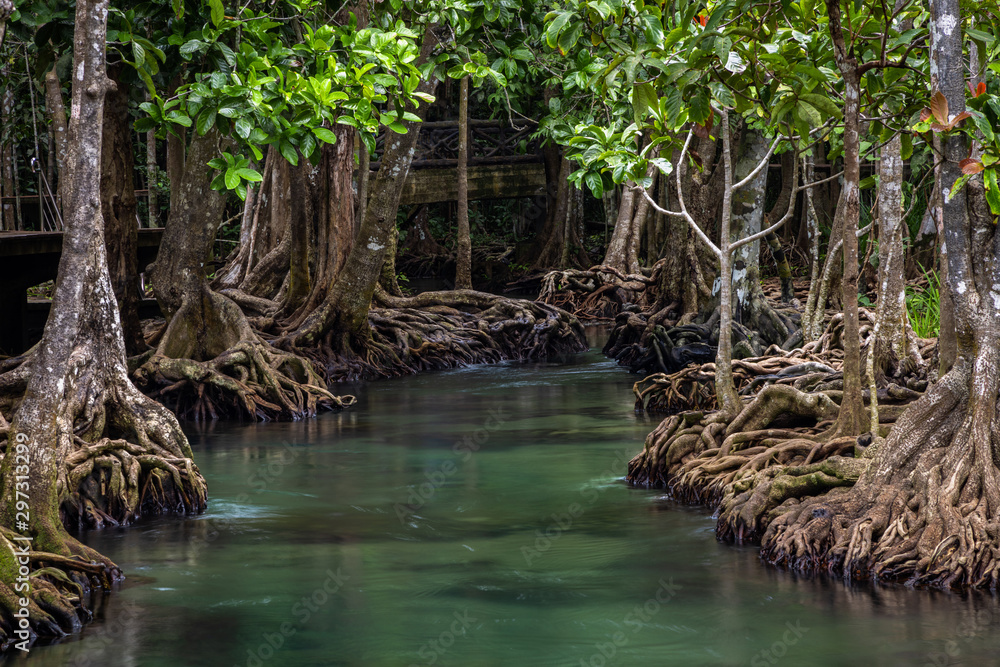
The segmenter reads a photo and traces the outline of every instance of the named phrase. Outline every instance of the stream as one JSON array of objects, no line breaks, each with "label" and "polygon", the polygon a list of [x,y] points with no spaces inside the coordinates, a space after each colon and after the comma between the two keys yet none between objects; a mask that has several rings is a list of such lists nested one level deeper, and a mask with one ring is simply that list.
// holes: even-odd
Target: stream
[{"label": "stream", "polygon": [[627,464],[657,420],[633,414],[632,376],[600,355],[598,347],[565,363],[480,366],[350,387],[360,398],[355,408],[302,423],[224,424],[188,428],[196,460],[209,484],[210,510],[196,518],[153,518],[130,528],[91,532],[84,540],[117,562],[129,576],[120,590],[100,601],[94,622],[78,637],[6,659],[10,665],[276,667],[453,665],[457,666],[748,665],[1000,665],[1000,609],[995,598],[806,578],[760,565],[755,548],[738,548],[716,542],[713,517],[703,508],[679,506],[656,491],[630,489],[622,482]]}]

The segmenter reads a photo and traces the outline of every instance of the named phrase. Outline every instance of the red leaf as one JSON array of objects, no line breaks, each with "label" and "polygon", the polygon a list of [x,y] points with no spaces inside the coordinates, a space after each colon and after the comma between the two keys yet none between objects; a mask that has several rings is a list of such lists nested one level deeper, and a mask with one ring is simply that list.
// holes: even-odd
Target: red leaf
[{"label": "red leaf", "polygon": [[703,14],[698,17],[700,25],[704,28],[707,24],[708,17],[707,16]]},{"label": "red leaf", "polygon": [[979,82],[975,92],[975,97],[978,97],[986,92],[986,84],[983,82]]},{"label": "red leaf", "polygon": [[709,133],[710,133],[714,125],[714,108],[710,106],[709,116],[705,123],[705,126]]},{"label": "red leaf", "polygon": [[709,139],[709,131],[703,125],[699,124],[695,124],[692,129],[696,136],[702,139]]},{"label": "red leaf", "polygon": [[692,158],[698,166],[699,170],[703,169],[704,164],[703,159],[697,151],[691,150],[690,153]]},{"label": "red leaf", "polygon": [[975,91],[975,87],[971,81],[967,81],[967,87],[970,93],[974,96],[976,95]]},{"label": "red leaf", "polygon": [[930,100],[930,108],[933,115],[936,120],[942,123],[947,123],[948,121],[949,109],[947,100],[941,92],[937,90]]},{"label": "red leaf", "polygon": [[972,115],[967,112],[963,112],[955,116],[954,120],[951,120],[947,126],[949,130],[952,129],[962,121],[967,118],[970,118]]},{"label": "red leaf", "polygon": [[936,132],[945,132],[951,129],[947,126],[936,122],[931,124],[931,129]]},{"label": "red leaf", "polygon": [[983,165],[978,159],[967,158],[959,162],[959,165],[963,173],[963,174],[972,175],[983,171],[985,167]]},{"label": "red leaf", "polygon": [[928,121],[931,117],[931,113],[930,109],[925,107],[921,110],[920,121],[923,122]]}]

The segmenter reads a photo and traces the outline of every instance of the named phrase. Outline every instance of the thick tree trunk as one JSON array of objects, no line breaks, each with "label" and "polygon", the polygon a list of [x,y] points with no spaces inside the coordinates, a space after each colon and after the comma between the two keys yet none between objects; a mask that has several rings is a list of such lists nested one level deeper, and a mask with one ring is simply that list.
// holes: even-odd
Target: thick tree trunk
[{"label": "thick tree trunk", "polygon": [[[997,587],[1000,582],[997,515],[1000,510],[1000,410],[1000,352],[995,343],[1000,331],[1000,302],[995,285],[1000,284],[1000,238],[986,204],[981,179],[976,176],[965,189],[945,199],[942,208],[949,274],[946,286],[954,302],[957,337],[957,357],[950,370],[900,417],[884,443],[868,447],[859,463],[866,464],[851,492],[804,500],[772,523],[763,539],[763,556],[768,560],[807,570],[822,568],[842,573],[846,577],[874,577],[942,587]],[[942,92],[949,103],[949,115],[962,112],[965,99],[959,5],[957,0],[932,0],[931,5],[932,61],[936,75],[931,85]],[[958,163],[969,154],[964,138],[957,134],[945,139],[941,187],[949,189],[962,173]]]},{"label": "thick tree trunk", "polygon": [[[407,132],[401,135],[393,133],[388,135],[379,170],[370,186],[371,192],[357,242],[352,247],[344,266],[321,306],[312,311],[295,330],[287,334],[286,343],[294,346],[309,347],[326,342],[335,353],[349,355],[364,351],[371,341],[368,314],[374,292],[382,272],[388,238],[395,224],[400,198],[415,149],[420,123],[416,121],[404,121]],[[427,59],[434,41],[430,28],[423,38],[420,60]],[[423,81],[418,90],[429,94],[435,87],[435,81]],[[409,109],[421,119],[426,115],[428,105],[423,103],[418,109]]]},{"label": "thick tree trunk", "polygon": [[[12,614],[21,603],[13,592],[18,566],[12,551],[14,528],[31,539],[31,550],[52,552],[54,564],[77,577],[82,573],[105,585],[120,574],[112,562],[68,535],[63,522],[81,525],[131,521],[150,503],[193,512],[205,507],[205,483],[191,461],[191,450],[173,414],[141,394],[128,382],[124,345],[105,254],[100,192],[102,116],[105,92],[112,86],[105,75],[105,42],[106,0],[78,0],[76,6],[75,73],[65,177],[69,184],[63,248],[50,315],[41,342],[30,359],[4,377],[5,381],[20,374],[27,378],[23,396],[9,429],[3,428],[7,454],[0,467],[3,492],[0,516],[4,527],[0,545],[0,598],[6,634],[15,626]],[[43,575],[33,579],[30,596],[30,625],[40,634],[56,635],[79,629],[80,589]]]},{"label": "thick tree trunk", "polygon": [[468,176],[469,142],[468,109],[470,76],[466,75],[461,81],[459,105],[459,139],[457,176],[458,180],[457,227],[456,289],[472,289],[471,270],[471,236],[468,205]]},{"label": "thick tree trunk", "polygon": [[101,202],[105,228],[105,243],[111,280],[119,308],[127,355],[132,356],[146,349],[138,313],[140,299],[137,254],[138,233],[133,168],[134,157],[128,105],[128,93],[118,82],[119,64],[109,73],[114,87],[105,97],[103,119],[101,179]]},{"label": "thick tree trunk", "polygon": [[344,404],[324,389],[322,381],[307,360],[274,349],[260,338],[235,300],[210,288],[204,268],[224,213],[225,195],[210,188],[212,175],[206,163],[218,154],[220,139],[215,129],[202,136],[196,136],[190,144],[185,173],[172,206],[156,263],[150,271],[154,292],[167,321],[154,355],[133,375],[146,392],[160,391],[160,395],[172,399],[175,410],[199,419],[234,416],[256,419],[290,419],[314,415],[319,405]]},{"label": "thick tree trunk", "polygon": [[220,138],[216,130],[210,130],[205,136],[195,136],[188,151],[187,162],[190,166],[178,182],[157,259],[150,273],[155,296],[168,323],[158,347],[158,353],[169,358],[202,361],[213,359],[252,334],[241,311],[236,304],[210,289],[205,276],[205,263],[209,257],[226,203],[224,194],[211,188],[211,173],[206,163],[217,155]]}]

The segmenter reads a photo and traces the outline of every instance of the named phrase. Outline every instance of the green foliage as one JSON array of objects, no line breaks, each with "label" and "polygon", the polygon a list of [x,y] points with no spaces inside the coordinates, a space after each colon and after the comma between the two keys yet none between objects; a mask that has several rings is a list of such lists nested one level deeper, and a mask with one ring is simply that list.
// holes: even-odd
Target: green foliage
[{"label": "green foliage", "polygon": [[905,300],[908,320],[915,334],[922,338],[930,338],[938,336],[940,329],[940,284],[939,277],[936,271],[925,271],[924,276],[927,282],[927,286],[919,286],[907,285]]}]

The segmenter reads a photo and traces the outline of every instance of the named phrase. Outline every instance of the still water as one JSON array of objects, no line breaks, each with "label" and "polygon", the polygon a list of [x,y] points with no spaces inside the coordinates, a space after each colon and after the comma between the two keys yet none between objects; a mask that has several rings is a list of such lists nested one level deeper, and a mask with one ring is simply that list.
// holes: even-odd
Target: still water
[{"label": "still water", "polygon": [[631,377],[593,350],[565,364],[484,366],[387,381],[356,388],[360,403],[348,411],[297,424],[219,425],[190,433],[197,460],[210,486],[210,511],[193,519],[155,519],[127,529],[90,533],[85,540],[116,561],[129,576],[123,588],[105,600],[82,636],[8,661],[36,665],[269,667],[454,665],[458,666],[697,665],[1000,665],[1000,609],[993,599],[803,579],[759,565],[755,550],[718,544],[709,512],[675,505],[656,492],[628,489],[622,480],[627,462],[654,423],[632,413]]}]

